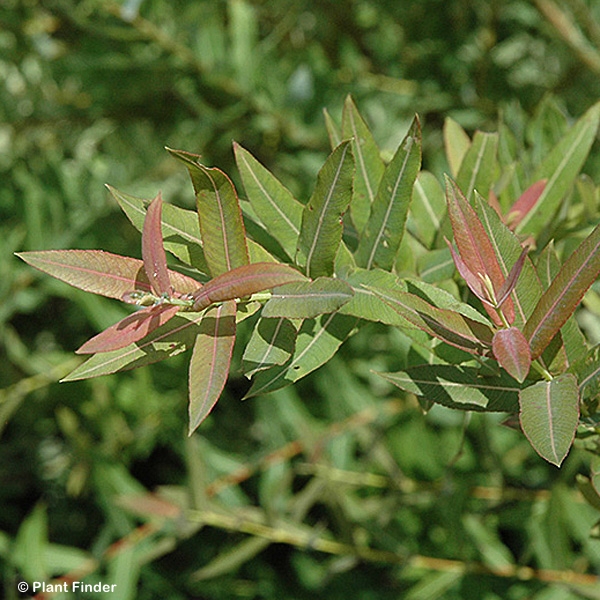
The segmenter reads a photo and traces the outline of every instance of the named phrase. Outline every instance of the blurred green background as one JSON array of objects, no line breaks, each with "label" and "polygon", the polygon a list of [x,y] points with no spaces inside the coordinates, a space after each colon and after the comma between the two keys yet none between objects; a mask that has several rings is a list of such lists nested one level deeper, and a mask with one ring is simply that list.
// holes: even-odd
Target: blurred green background
[{"label": "blurred green background", "polygon": [[[262,598],[551,599],[599,598],[600,542],[589,534],[599,515],[575,492],[575,477],[590,467],[576,446],[560,471],[540,460],[523,438],[498,424],[502,417],[435,410],[423,417],[417,405],[371,373],[398,369],[410,350],[401,334],[372,324],[348,342],[334,360],[295,387],[240,404],[247,382],[234,371],[217,409],[192,438],[186,438],[186,357],[114,376],[68,384],[56,383],[79,363],[72,350],[126,313],[119,303],[80,292],[34,271],[12,255],[15,251],[60,248],[95,248],[140,257],[140,238],[103,186],[106,182],[127,193],[150,198],[160,189],[167,201],[193,208],[193,193],[184,170],[164,151],[164,146],[200,153],[206,165],[220,166],[237,182],[230,142],[237,140],[262,161],[304,202],[328,149],[323,108],[339,121],[344,97],[351,92],[381,147],[392,153],[416,112],[424,125],[424,166],[440,177],[446,169],[441,126],[449,115],[470,131],[495,129],[499,113],[525,128],[550,94],[567,117],[577,118],[600,97],[600,5],[594,0],[277,0],[45,0],[3,0],[0,10],[0,502],[0,556],[3,597],[18,598],[16,582],[50,580],[58,575],[119,585],[111,598]],[[171,517],[174,505],[212,513],[208,526]],[[160,489],[173,504],[154,503],[140,494]],[[598,147],[586,170],[599,183]]]}]

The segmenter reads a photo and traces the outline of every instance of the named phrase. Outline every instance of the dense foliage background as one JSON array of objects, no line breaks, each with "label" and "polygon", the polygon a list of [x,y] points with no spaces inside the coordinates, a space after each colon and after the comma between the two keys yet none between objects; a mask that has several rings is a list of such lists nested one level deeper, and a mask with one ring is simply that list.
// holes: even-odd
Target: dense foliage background
[{"label": "dense foliage background", "polygon": [[[334,361],[294,387],[240,404],[248,382],[234,375],[216,411],[192,438],[186,438],[186,365],[182,357],[145,369],[85,382],[58,384],[57,380],[79,363],[72,350],[126,313],[116,302],[79,293],[15,260],[14,251],[59,248],[101,248],[139,258],[139,237],[103,187],[106,182],[139,197],[153,197],[160,188],[168,201],[192,208],[193,194],[184,170],[162,149],[166,146],[192,151],[236,177],[230,141],[238,140],[304,200],[329,149],[322,108],[338,120],[345,95],[352,93],[381,146],[393,152],[417,111],[424,127],[424,166],[440,176],[447,170],[441,133],[444,117],[451,116],[469,130],[495,128],[499,113],[527,139],[529,124],[547,112],[550,93],[566,118],[578,117],[600,97],[600,6],[591,0],[420,1],[197,1],[5,0],[0,11],[0,231],[0,554],[5,598],[17,598],[16,581],[50,580],[59,575],[118,584],[116,598],[302,598],[307,597],[536,599],[599,598],[600,542],[589,534],[599,514],[583,502],[575,487],[576,474],[590,472],[587,455],[575,447],[560,471],[542,461],[516,432],[496,425],[502,418],[476,414],[466,422],[461,414],[437,409],[423,417],[417,404],[370,373],[399,368],[410,349],[398,333],[373,325],[348,341]],[[170,506],[140,495],[160,488],[210,524],[171,518]],[[584,171],[600,183],[600,154],[596,146]],[[597,323],[587,323],[591,341],[600,342]]]}]

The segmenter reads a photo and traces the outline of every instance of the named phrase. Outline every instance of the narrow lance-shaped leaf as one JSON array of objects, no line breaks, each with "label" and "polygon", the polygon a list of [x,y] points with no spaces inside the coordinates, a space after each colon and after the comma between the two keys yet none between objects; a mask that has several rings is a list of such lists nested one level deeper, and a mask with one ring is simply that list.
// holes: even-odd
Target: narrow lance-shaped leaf
[{"label": "narrow lance-shaped leaf", "polygon": [[340,144],[342,140],[341,133],[339,128],[329,113],[326,108],[323,108],[323,113],[326,127],[330,144],[331,149],[333,150]]},{"label": "narrow lance-shaped leaf", "polygon": [[446,117],[444,123],[443,132],[445,152],[453,178],[457,176],[462,162],[471,145],[471,141],[468,135],[460,125],[450,117]]},{"label": "narrow lance-shaped leaf", "polygon": [[[474,276],[487,276],[491,282],[496,300],[505,280],[492,244],[476,212],[466,200],[458,186],[449,178],[446,178],[448,208],[455,240],[462,260]],[[514,307],[512,301],[509,297],[503,304],[502,311],[510,324],[514,321]],[[486,310],[496,325],[501,326],[503,322],[495,310],[484,303]]]},{"label": "narrow lance-shaped leaf", "polygon": [[343,138],[352,140],[352,144],[356,168],[352,201],[350,205],[350,211],[353,223],[358,232],[362,231],[369,217],[371,206],[375,199],[379,184],[385,168],[380,152],[368,127],[359,112],[351,96],[349,95],[345,99],[342,121],[342,134]]},{"label": "narrow lance-shaped leaf", "polygon": [[318,278],[314,281],[295,283],[281,286],[275,289],[262,310],[262,317],[314,318],[319,315],[334,312],[351,300],[354,294],[352,288],[342,280],[330,278]]},{"label": "narrow lance-shaped leaf", "polygon": [[597,132],[600,118],[600,101],[590,108],[564,136],[545,159],[534,176],[534,180],[547,179],[546,186],[534,206],[523,217],[516,229],[518,233],[537,235],[552,217],[575,180],[587,157]]},{"label": "narrow lance-shaped leaf", "polygon": [[542,179],[537,181],[524,191],[509,210],[506,219],[507,224],[513,231],[525,217],[534,207],[545,189],[547,181],[546,179]]},{"label": "narrow lance-shaped leaf", "polygon": [[300,265],[305,266],[308,277],[328,276],[333,274],[334,261],[342,238],[343,224],[342,220],[352,196],[353,161],[350,142],[346,141],[340,144],[328,158],[318,175],[315,189],[308,203],[304,208],[298,246]]},{"label": "narrow lance-shaped leaf", "polygon": [[[164,248],[178,258],[182,262],[195,268],[204,274],[208,274],[209,270],[203,252],[197,212],[175,206],[170,203],[162,206],[162,229]],[[148,201],[126,194],[107,185],[108,189],[132,224],[141,232],[144,224]]]},{"label": "narrow lance-shaped leaf", "polygon": [[229,374],[231,360],[235,339],[235,323],[236,305],[234,301],[229,301],[206,312],[200,324],[200,329],[195,342],[189,369],[189,434],[191,435],[210,412],[221,395]]},{"label": "narrow lance-shaped leaf", "polygon": [[245,229],[237,194],[231,180],[219,169],[206,167],[198,162],[199,156],[181,151],[168,149],[171,154],[186,164],[191,177],[196,196],[200,228],[205,257],[213,277],[249,263]]},{"label": "narrow lance-shaped leaf", "polygon": [[556,466],[560,466],[567,454],[572,444],[579,421],[579,395],[576,377],[568,372],[550,381],[541,381],[520,391],[519,398],[521,427],[533,447],[543,458]]},{"label": "narrow lance-shaped leaf", "polygon": [[513,412],[517,408],[519,386],[515,381],[506,375],[486,378],[482,377],[480,370],[470,367],[461,367],[453,365],[420,365],[395,373],[377,373],[383,378],[400,388],[410,393],[445,406],[465,410]]},{"label": "narrow lance-shaped leaf", "polygon": [[275,365],[283,365],[290,359],[294,351],[297,329],[291,320],[284,318],[262,318],[258,321],[244,352],[242,361],[245,377],[251,377],[257,372],[271,367]]},{"label": "narrow lance-shaped leaf", "polygon": [[520,330],[514,327],[497,331],[494,335],[492,343],[493,354],[500,365],[513,377],[518,381],[522,383],[528,375],[531,363],[531,353],[526,339]]},{"label": "narrow lance-shaped leaf", "polygon": [[162,361],[193,347],[198,331],[198,324],[202,318],[204,313],[185,313],[180,311],[176,316],[148,335],[143,339],[124,348],[112,351],[97,353],[65,377],[62,381],[71,381],[91,378],[110,374],[120,371],[132,369]]},{"label": "narrow lance-shaped leaf", "polygon": [[382,176],[368,221],[361,235],[356,253],[357,264],[368,269],[376,267],[391,271],[404,233],[406,219],[415,181],[421,164],[421,134],[419,120],[416,116],[408,132]]},{"label": "narrow lance-shaped leaf", "polygon": [[374,293],[407,320],[429,334],[453,346],[474,354],[484,355],[488,354],[492,343],[492,330],[484,324],[466,317],[459,313],[452,310],[436,308],[418,296],[407,292],[386,290],[371,289]]},{"label": "narrow lance-shaped leaf", "polygon": [[146,214],[142,235],[142,254],[145,270],[153,290],[157,296],[167,295],[171,295],[171,289],[162,235],[162,198],[160,192],[155,199],[149,204]]},{"label": "narrow lance-shaped leaf", "polygon": [[489,192],[495,175],[496,167],[496,158],[498,142],[498,133],[485,133],[478,130],[473,137],[473,141],[463,158],[460,168],[456,176],[456,181],[459,188],[463,191],[468,202],[470,202],[474,191],[477,190],[483,197],[487,197]]},{"label": "narrow lance-shaped leaf", "polygon": [[600,272],[600,225],[598,225],[565,262],[549,287],[539,300],[533,312],[524,327],[523,332],[528,340],[531,349],[532,359],[539,357],[546,347],[575,310],[587,290],[597,278]]},{"label": "narrow lance-shaped leaf", "polygon": [[246,396],[246,398],[270,392],[288,385],[300,379],[325,363],[333,356],[339,347],[353,331],[358,319],[337,313],[331,313],[315,319],[308,319],[303,322],[296,339],[296,343],[293,355],[284,365],[275,365],[268,369],[256,373],[252,380],[253,384]]},{"label": "narrow lance-shaped leaf", "polygon": [[216,277],[208,282],[194,294],[194,310],[200,311],[214,303],[239,298],[243,298],[262,291],[291,282],[306,281],[306,277],[295,269],[287,265],[278,263],[255,263],[239,267]]},{"label": "narrow lance-shaped leaf", "polygon": [[302,217],[303,205],[294,198],[289,190],[282,184],[261,164],[246,150],[238,144],[234,142],[234,150],[237,164],[247,196],[256,214],[267,230],[279,243],[290,258],[294,258],[296,250]]},{"label": "narrow lance-shaped leaf", "polygon": [[91,354],[116,350],[123,348],[142,339],[174,317],[182,307],[168,304],[158,304],[138,311],[126,317],[114,325],[103,331],[86,342],[76,352],[80,354]]},{"label": "narrow lance-shaped leaf", "polygon": [[[125,294],[135,290],[151,293],[152,289],[141,260],[122,256],[99,250],[54,250],[46,251],[16,253],[19,257],[32,266],[79,289],[89,292],[121,300]],[[179,293],[191,293],[197,290],[200,284],[192,278],[170,270],[168,275],[173,286]]]}]

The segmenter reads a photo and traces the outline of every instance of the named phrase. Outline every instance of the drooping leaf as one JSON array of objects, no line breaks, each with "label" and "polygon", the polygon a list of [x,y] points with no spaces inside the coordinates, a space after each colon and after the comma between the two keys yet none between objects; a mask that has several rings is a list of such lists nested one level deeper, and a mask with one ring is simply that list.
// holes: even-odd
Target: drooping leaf
[{"label": "drooping leaf", "polygon": [[494,356],[500,365],[513,377],[518,381],[522,383],[527,376],[531,365],[531,353],[526,339],[520,330],[514,327],[509,327],[511,328],[498,330],[494,335],[492,343],[492,347]]},{"label": "drooping leaf", "polygon": [[299,330],[293,355],[284,365],[276,365],[268,369],[256,373],[252,379],[252,386],[245,398],[267,393],[286,386],[300,379],[325,363],[333,356],[339,347],[353,331],[358,319],[336,313],[332,313],[318,318],[305,320]]},{"label": "drooping leaf", "polygon": [[160,192],[157,197],[152,201],[148,207],[145,218],[142,236],[142,254],[145,270],[153,291],[159,296],[164,295],[170,295],[172,290],[168,272],[165,250],[163,246],[162,229],[162,198]]},{"label": "drooping leaf", "polygon": [[245,376],[250,377],[257,372],[268,368],[274,365],[283,365],[288,361],[294,352],[297,328],[288,318],[267,318],[261,317],[255,327],[243,355],[243,368]]},{"label": "drooping leaf", "polygon": [[376,267],[391,271],[404,233],[406,219],[415,181],[421,162],[421,134],[419,120],[416,116],[408,132],[382,176],[369,218],[361,235],[356,253],[357,264],[368,269]]},{"label": "drooping leaf", "polygon": [[90,339],[75,352],[81,354],[91,354],[116,350],[123,348],[142,339],[172,318],[182,307],[168,304],[160,304],[155,306],[151,306],[129,315],[117,323]]},{"label": "drooping leaf", "polygon": [[[85,291],[121,300],[124,294],[136,290],[150,293],[152,289],[144,269],[144,262],[138,259],[122,256],[99,250],[53,250],[45,251],[16,253],[19,257],[32,266],[60,280]],[[195,280],[182,274],[169,270],[170,282],[179,293],[192,293],[201,285]]]},{"label": "drooping leaf", "polygon": [[519,395],[520,413],[520,421],[522,429],[532,446],[541,457],[559,468],[572,445],[579,420],[579,396],[576,378],[571,373],[565,373],[550,381],[541,381],[520,391]]},{"label": "drooping leaf", "polygon": [[296,251],[302,218],[303,205],[295,199],[286,187],[246,150],[238,144],[234,142],[234,150],[237,164],[243,182],[247,197],[259,219],[269,232],[279,243],[289,258],[293,259]]},{"label": "drooping leaf", "polygon": [[[171,253],[184,263],[193,267],[205,274],[210,273],[203,252],[197,212],[185,209],[167,203],[162,209],[162,232],[165,249]],[[141,232],[143,228],[146,212],[147,201],[121,192],[110,186],[106,186],[133,225]]]},{"label": "drooping leaf", "polygon": [[350,141],[344,141],[330,155],[318,175],[315,189],[303,212],[300,235],[298,240],[299,262],[306,270],[306,274],[312,278],[332,275],[335,258],[342,239],[343,224],[342,220],[352,197],[353,160]]},{"label": "drooping leaf", "polygon": [[219,169],[206,167],[198,161],[200,157],[183,151],[168,149],[170,153],[186,165],[190,174],[196,196],[201,236],[206,260],[213,277],[249,263],[245,229],[237,194],[231,180]]},{"label": "drooping leaf", "polygon": [[350,212],[355,229],[359,232],[363,231],[369,217],[371,206],[375,199],[379,184],[385,168],[379,149],[367,125],[358,110],[351,96],[349,94],[345,100],[342,119],[342,136],[345,140],[351,138],[356,170],[355,174],[353,194],[350,206]]},{"label": "drooping leaf", "polygon": [[471,145],[471,141],[468,135],[462,127],[456,121],[447,116],[444,121],[443,134],[445,151],[452,176],[456,178],[463,160]]},{"label": "drooping leaf", "polygon": [[498,134],[477,131],[469,148],[462,160],[460,168],[456,177],[456,183],[463,192],[468,202],[470,203],[475,190],[484,197],[488,196],[493,181],[496,174],[496,158],[498,142]]},{"label": "drooping leaf", "polygon": [[600,118],[600,101],[588,110],[555,146],[534,175],[533,180],[548,179],[545,188],[535,204],[523,218],[516,229],[518,233],[536,236],[540,233],[555,213],[566,193],[570,189],[586,159],[596,135]]},{"label": "drooping leaf", "polygon": [[519,386],[512,378],[505,374],[497,377],[482,377],[479,369],[452,365],[421,365],[395,373],[377,373],[382,377],[398,387],[412,394],[448,407],[466,410],[514,412],[518,406],[518,398]]},{"label": "drooping leaf", "polygon": [[[489,277],[497,299],[497,292],[503,287],[505,276],[501,269],[493,246],[476,212],[466,200],[460,189],[451,179],[447,177],[446,184],[448,208],[455,240],[462,260],[468,269],[474,276],[485,275]],[[512,300],[508,298],[504,303],[501,309],[509,323],[513,323],[515,316]],[[502,321],[494,309],[485,304],[483,305],[496,325],[501,326]]]},{"label": "drooping leaf", "polygon": [[235,340],[236,306],[235,301],[227,301],[221,305],[210,309],[206,312],[201,320],[189,367],[189,435],[193,433],[210,412],[221,395],[229,374],[232,353]]},{"label": "drooping leaf", "polygon": [[351,300],[354,293],[351,287],[341,279],[321,277],[313,281],[304,281],[281,286],[275,289],[262,310],[262,317],[312,318],[324,314],[334,312]]},{"label": "drooping leaf", "polygon": [[289,283],[306,281],[306,277],[291,266],[279,263],[270,263],[255,263],[238,267],[230,271],[217,276],[208,282],[194,294],[194,310],[200,311],[214,303],[241,298],[278,286]]},{"label": "drooping leaf", "polygon": [[112,351],[95,354],[63,379],[61,381],[71,381],[91,378],[111,374],[119,371],[128,370],[155,363],[167,359],[193,347],[198,331],[198,324],[201,320],[204,313],[185,313],[180,311],[177,315],[152,332],[143,339],[124,348]]},{"label": "drooping leaf", "polygon": [[563,265],[549,287],[539,300],[533,312],[527,321],[523,331],[529,342],[533,360],[541,354],[574,311],[587,290],[597,278],[600,271],[600,226],[599,224],[571,255]]},{"label": "drooping leaf", "polygon": [[482,355],[488,354],[492,343],[492,330],[486,325],[452,310],[438,308],[414,294],[397,290],[391,290],[385,291],[371,288],[374,293],[407,320],[420,329],[433,336],[451,345],[470,353]]}]

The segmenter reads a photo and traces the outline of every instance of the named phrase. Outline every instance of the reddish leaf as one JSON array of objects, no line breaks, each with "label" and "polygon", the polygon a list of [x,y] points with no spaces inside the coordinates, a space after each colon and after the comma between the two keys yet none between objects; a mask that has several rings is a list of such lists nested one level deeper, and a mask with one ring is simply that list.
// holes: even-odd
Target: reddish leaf
[{"label": "reddish leaf", "polygon": [[514,230],[522,220],[534,207],[546,187],[547,179],[543,179],[538,181],[537,181],[521,194],[509,211],[507,216],[506,221],[510,228]]},{"label": "reddish leaf", "polygon": [[[144,269],[144,263],[138,259],[117,255],[100,250],[54,250],[46,251],[17,253],[19,257],[32,266],[60,280],[85,291],[121,300],[125,294],[135,290],[151,293],[151,286]],[[192,278],[173,271],[169,271],[170,280],[177,291],[181,293],[192,293],[200,287],[199,283]]]},{"label": "reddish leaf", "polygon": [[519,329],[512,327],[511,328],[499,330],[494,335],[492,345],[493,353],[499,364],[513,377],[521,383],[523,382],[529,372],[531,361],[531,355],[527,341],[525,337]]},{"label": "reddish leaf", "polygon": [[200,324],[200,331],[196,339],[189,368],[189,434],[191,435],[210,412],[216,403],[225,385],[229,373],[231,358],[235,340],[235,325],[236,305],[234,301],[229,301],[208,311],[204,316]]},{"label": "reddish leaf", "polygon": [[181,307],[168,304],[159,304],[138,311],[126,317],[117,323],[103,331],[83,344],[75,353],[82,354],[92,354],[102,352],[107,352],[123,348],[142,339],[175,316]]},{"label": "reddish leaf", "polygon": [[533,312],[525,324],[523,332],[528,340],[531,349],[532,359],[538,358],[575,310],[588,288],[594,283],[600,272],[600,225],[598,225],[565,262],[545,293],[540,298]]},{"label": "reddish leaf", "polygon": [[451,243],[446,239],[445,239],[452,256],[453,261],[460,275],[465,281],[472,292],[486,304],[490,305],[490,301],[489,294],[485,288],[482,279],[473,274],[469,269],[461,257],[455,250]]},{"label": "reddish leaf", "polygon": [[255,293],[276,287],[284,284],[308,280],[305,276],[295,269],[285,264],[264,262],[241,266],[216,277],[208,282],[194,294],[195,301],[194,310],[200,311],[214,303],[250,296]]},{"label": "reddish leaf", "polygon": [[149,205],[146,213],[142,235],[142,254],[145,270],[153,290],[157,296],[170,295],[172,290],[167,267],[166,256],[163,243],[162,230],[162,198],[160,192],[155,199]]},{"label": "reddish leaf", "polygon": [[[477,276],[479,274],[488,276],[492,284],[497,299],[498,292],[502,287],[505,279],[492,245],[480,220],[475,211],[467,201],[459,188],[451,179],[447,178],[446,185],[448,208],[455,240],[462,260],[470,271]],[[507,298],[502,308],[504,315],[510,324],[514,321],[514,307],[511,299]],[[485,308],[496,325],[503,325],[502,321],[494,309],[484,303]]]},{"label": "reddish leaf", "polygon": [[522,251],[519,257],[513,266],[502,286],[498,292],[497,305],[500,306],[505,302],[514,289],[523,268],[529,249],[529,247],[525,247]]}]

